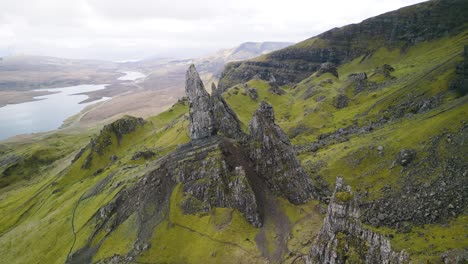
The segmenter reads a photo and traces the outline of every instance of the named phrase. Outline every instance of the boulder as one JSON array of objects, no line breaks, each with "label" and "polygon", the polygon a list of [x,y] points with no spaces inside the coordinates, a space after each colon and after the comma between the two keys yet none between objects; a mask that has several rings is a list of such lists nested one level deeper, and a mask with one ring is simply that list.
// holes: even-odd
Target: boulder
[{"label": "boulder", "polygon": [[415,158],[416,156],[416,151],[412,149],[402,149],[397,155],[396,162],[402,166],[406,166],[412,162]]}]

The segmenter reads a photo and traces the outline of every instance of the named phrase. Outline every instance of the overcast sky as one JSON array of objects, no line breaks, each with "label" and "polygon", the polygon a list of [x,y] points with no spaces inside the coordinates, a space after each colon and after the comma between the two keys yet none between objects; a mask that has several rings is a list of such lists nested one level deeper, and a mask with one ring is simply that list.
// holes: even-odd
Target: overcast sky
[{"label": "overcast sky", "polygon": [[369,17],[423,1],[419,0],[240,0],[233,1],[211,0],[46,0],[0,0],[0,56],[15,54],[44,55],[71,58],[85,58],[115,60],[137,59],[155,56],[162,57],[195,57],[224,48],[229,48],[247,41],[285,41],[298,42],[332,28],[359,22]]}]

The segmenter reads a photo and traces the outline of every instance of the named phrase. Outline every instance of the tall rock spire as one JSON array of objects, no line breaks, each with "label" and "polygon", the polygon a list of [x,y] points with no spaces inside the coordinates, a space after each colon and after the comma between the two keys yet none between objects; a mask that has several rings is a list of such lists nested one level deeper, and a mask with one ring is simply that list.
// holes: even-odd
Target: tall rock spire
[{"label": "tall rock spire", "polygon": [[273,107],[266,102],[262,102],[254,114],[252,119],[249,124],[250,159],[255,163],[255,169],[262,177],[266,182],[271,191],[278,195],[283,195],[291,202],[295,204],[300,204],[305,202],[316,195],[316,190],[310,178],[302,167],[290,142],[288,137],[279,126],[275,125],[275,119]]},{"label": "tall rock spire", "polygon": [[188,97],[189,105],[189,118],[190,120],[189,129],[190,139],[196,139],[205,138],[216,134],[215,125],[211,104],[210,96],[205,89],[202,81],[194,65],[192,63],[186,73],[186,83],[185,90]]}]

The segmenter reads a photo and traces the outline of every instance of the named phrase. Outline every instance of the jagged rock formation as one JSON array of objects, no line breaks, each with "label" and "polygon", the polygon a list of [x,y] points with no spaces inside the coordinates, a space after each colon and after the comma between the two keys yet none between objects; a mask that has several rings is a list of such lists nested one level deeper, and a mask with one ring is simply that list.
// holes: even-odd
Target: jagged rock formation
[{"label": "jagged rock formation", "polygon": [[310,254],[310,258],[313,263],[327,263],[331,264],[350,263],[394,263],[396,264],[409,262],[409,256],[404,252],[396,252],[392,250],[389,240],[382,235],[369,230],[365,229],[360,222],[360,212],[357,201],[352,192],[349,186],[344,184],[342,178],[338,177],[336,181],[336,187],[332,198],[328,206],[327,213],[324,223],[315,241]]},{"label": "jagged rock formation", "polygon": [[270,86],[269,92],[270,92],[274,94],[281,95],[285,93],[279,86],[275,77],[273,76],[275,75],[271,75],[269,80],[268,82]]},{"label": "jagged rock formation", "polygon": [[312,197],[315,193],[312,182],[303,169],[286,134],[275,124],[275,119],[272,106],[265,102],[262,102],[249,124],[250,157],[254,161],[256,170],[263,178],[274,193],[285,196],[288,200],[296,204],[302,203]]},{"label": "jagged rock formation", "polygon": [[192,63],[187,71],[186,78],[186,92],[189,99],[189,114],[190,122],[189,127],[191,139],[196,139],[205,138],[219,133],[227,137],[240,140],[245,137],[240,126],[240,122],[236,114],[229,107],[222,96],[214,84],[212,86],[212,94],[211,96],[207,93],[194,65]]},{"label": "jagged rock formation", "polygon": [[211,104],[210,96],[205,89],[204,86],[194,65],[192,64],[187,71],[186,76],[186,85],[185,90],[189,100],[189,120],[190,118],[189,130],[190,138],[193,139],[205,138],[215,134],[216,133],[213,114]]},{"label": "jagged rock formation", "polygon": [[341,109],[347,107],[349,102],[349,98],[345,95],[344,94],[340,94],[334,98],[334,102],[333,103],[334,105],[337,109]]},{"label": "jagged rock formation", "polygon": [[392,67],[392,66],[388,64],[384,64],[384,65],[376,67],[372,75],[376,75],[380,74],[384,76],[386,78],[391,79],[395,78],[390,74],[396,70]]},{"label": "jagged rock formation", "polygon": [[[168,215],[170,196],[176,186],[181,185],[183,198],[179,206],[187,214],[207,212],[216,207],[234,208],[241,212],[247,221],[255,227],[262,227],[264,215],[271,213],[264,210],[272,210],[274,195],[284,197],[294,204],[304,203],[316,193],[310,177],[306,174],[295,154],[287,136],[274,122],[274,115],[272,107],[263,101],[249,124],[250,136],[245,135],[240,128],[240,123],[234,112],[224,100],[220,92],[213,86],[213,95],[209,96],[192,64],[187,72],[187,92],[190,104],[190,134],[192,141],[182,145],[172,152],[153,163],[152,167],[133,188],[121,191],[115,199],[102,208],[95,216],[97,222],[95,235],[104,230],[108,234],[134,213],[138,213],[140,222],[137,241],[139,246],[131,251],[125,256],[116,256],[109,260],[119,263],[132,260],[142,251],[150,237],[154,228]],[[68,258],[68,263],[86,262],[98,245],[87,244]],[[281,239],[285,239],[286,234],[281,234]],[[156,208],[149,212],[146,208]],[[284,252],[280,249],[274,252]]]},{"label": "jagged rock formation", "polygon": [[234,111],[230,108],[222,96],[221,91],[217,89],[215,84],[212,84],[212,89],[211,100],[212,110],[214,117],[216,130],[221,134],[227,137],[239,140],[245,139],[246,135],[242,130],[240,126],[240,122],[237,116]]},{"label": "jagged rock formation", "polygon": [[[240,149],[234,145],[234,142],[220,137],[215,136],[196,143],[185,145],[169,156],[172,161],[180,160],[171,165],[176,172],[173,176],[177,182],[183,182],[183,190],[186,195],[181,205],[186,213],[206,212],[216,207],[225,207],[238,209],[252,225],[258,227],[262,225],[256,198],[249,181],[251,175],[247,175],[245,168],[249,163],[242,154]],[[233,152],[238,155],[236,161],[232,160]]]}]

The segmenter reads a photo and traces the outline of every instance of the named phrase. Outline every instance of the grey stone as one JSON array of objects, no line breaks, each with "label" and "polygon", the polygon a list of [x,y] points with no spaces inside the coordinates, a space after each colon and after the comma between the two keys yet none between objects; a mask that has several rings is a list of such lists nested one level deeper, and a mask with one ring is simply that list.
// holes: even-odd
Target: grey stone
[{"label": "grey stone", "polygon": [[236,114],[229,106],[222,96],[221,91],[217,89],[215,84],[212,84],[211,104],[214,120],[214,124],[216,131],[220,134],[230,138],[236,139],[241,141],[245,139],[246,137],[245,133],[241,130],[240,122]]},{"label": "grey stone", "polygon": [[186,73],[186,83],[185,90],[188,97],[189,105],[189,134],[191,139],[196,139],[205,138],[213,135],[216,133],[213,114],[211,105],[210,96],[205,89],[202,81],[194,65],[192,63]]},{"label": "grey stone", "polygon": [[[346,261],[349,248],[353,247],[358,252],[354,252],[362,263],[378,263],[397,264],[408,263],[410,259],[408,254],[403,251],[397,252],[391,248],[390,242],[387,238],[380,234],[367,229],[361,224],[360,219],[361,213],[355,196],[350,187],[345,185],[342,178],[338,176],[332,199],[328,206],[327,214],[324,220],[323,226],[316,237],[309,255],[313,263],[319,263],[342,264],[347,263]],[[337,199],[337,193],[347,193],[352,198],[348,200]]]},{"label": "grey stone", "polygon": [[276,194],[284,196],[291,202],[295,204],[303,203],[313,196],[316,192],[311,180],[301,165],[291,144],[287,136],[280,127],[275,124],[275,119],[273,107],[265,102],[261,102],[259,107],[254,114],[252,119],[249,124],[250,158],[254,162],[256,171],[266,182],[271,191]]}]

